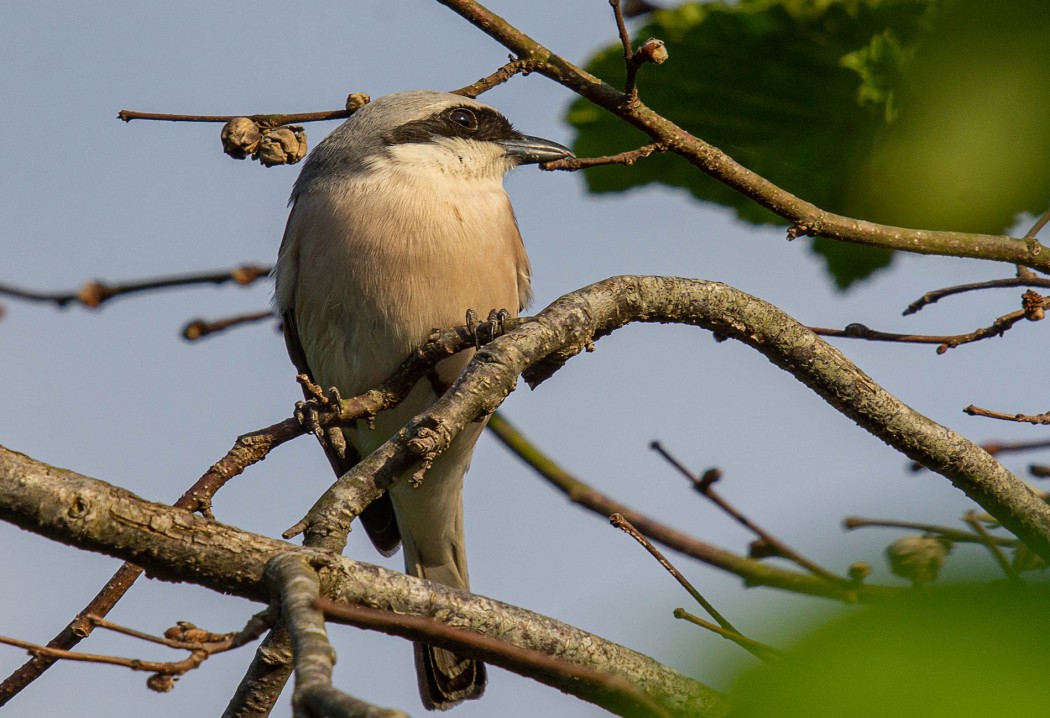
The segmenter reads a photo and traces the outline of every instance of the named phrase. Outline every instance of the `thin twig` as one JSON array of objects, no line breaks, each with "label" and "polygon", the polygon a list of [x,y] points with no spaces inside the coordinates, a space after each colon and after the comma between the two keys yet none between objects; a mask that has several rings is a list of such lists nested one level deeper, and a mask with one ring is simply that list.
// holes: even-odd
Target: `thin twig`
[{"label": "thin twig", "polygon": [[1027,415],[1019,413],[1010,414],[998,412],[973,405],[969,405],[963,409],[964,413],[973,416],[978,416],[1022,423],[1028,423],[1038,425],[1045,425],[1050,424],[1050,412],[1036,415]]},{"label": "thin twig", "polygon": [[[823,336],[860,339],[872,341],[882,341],[910,343],[938,344],[937,353],[944,354],[948,349],[993,337],[1001,336],[1021,320],[1033,318],[1031,309],[1022,309],[997,318],[990,326],[980,328],[967,334],[942,336],[887,333],[870,329],[861,323],[851,323],[841,330],[817,327],[809,327],[814,333]],[[1044,300],[1043,307],[1047,306]]]},{"label": "thin twig", "polygon": [[733,631],[727,630],[718,625],[705,620],[690,613],[682,608],[676,608],[673,613],[675,618],[685,620],[721,636],[741,646],[760,659],[767,662],[782,656],[781,651],[769,645]]},{"label": "thin twig", "polygon": [[274,318],[273,312],[269,310],[255,312],[228,317],[219,320],[207,321],[203,319],[195,319],[188,322],[183,328],[181,334],[187,341],[195,341],[210,335],[216,334],[232,328],[260,322]]},{"label": "thin twig", "polygon": [[261,127],[268,128],[289,124],[331,120],[349,118],[354,111],[344,109],[303,113],[279,114],[229,115],[197,115],[142,112],[124,109],[119,111],[117,116],[121,121],[144,120],[180,122],[224,123],[239,117],[247,117]]},{"label": "thin twig", "polygon": [[622,9],[620,0],[608,0],[613,11],[618,33],[623,49],[623,56],[625,65],[626,75],[624,90],[628,103],[637,103],[637,90],[636,79],[639,66],[634,60],[634,53]]},{"label": "thin twig", "polygon": [[[720,613],[715,608],[654,545],[650,542],[620,514],[613,514],[608,518],[611,524],[628,534],[647,550],[709,614],[723,630],[716,632],[723,637],[732,640],[746,650],[762,660],[766,660],[769,654],[765,649],[756,647],[765,645],[747,638]],[[727,634],[733,634],[745,640],[737,640],[732,638]]]},{"label": "thin twig", "polygon": [[1047,210],[1032,226],[1024,236],[1025,239],[1034,239],[1041,230],[1050,220],[1050,210]]},{"label": "thin twig", "polygon": [[550,171],[575,171],[597,166],[617,164],[631,166],[638,160],[648,157],[656,153],[667,152],[667,147],[660,143],[651,143],[637,149],[620,153],[615,155],[591,158],[567,158],[541,164],[540,169]]},{"label": "thin twig", "polygon": [[320,597],[312,603],[328,616],[355,626],[415,640],[423,640],[429,644],[448,649],[460,651],[469,649],[471,657],[498,665],[523,675],[533,676],[544,675],[591,685],[612,699],[618,697],[642,708],[649,714],[671,718],[666,708],[655,701],[637,686],[621,676],[600,671],[530,649],[513,645],[501,640],[450,626],[428,617],[393,613],[372,608],[338,603]]},{"label": "thin twig", "polygon": [[952,286],[928,292],[913,302],[903,311],[903,315],[915,314],[926,306],[933,304],[943,298],[962,293],[992,288],[1002,288],[1028,286],[1033,287],[1050,288],[1050,279],[1038,277],[1026,270],[1020,276]]},{"label": "thin twig", "polygon": [[192,636],[201,640],[179,640],[175,638],[156,636],[108,621],[96,616],[86,616],[87,620],[95,626],[140,640],[190,652],[190,656],[180,661],[153,661],[71,651],[51,646],[44,646],[0,635],[0,643],[23,648],[35,656],[46,657],[52,661],[63,660],[108,664],[167,676],[178,676],[196,668],[212,655],[235,649],[259,637],[272,621],[267,610],[253,616],[242,631],[220,634],[214,634],[185,623],[177,629],[168,629],[172,636]]},{"label": "thin twig", "polygon": [[514,59],[510,61],[494,72],[465,87],[450,91],[450,93],[467,97],[474,98],[491,89],[510,80],[515,75],[520,74],[524,76],[529,75],[532,62],[528,60]]},{"label": "thin twig", "polygon": [[205,284],[220,284],[232,282],[245,286],[269,275],[272,267],[259,265],[248,264],[229,270],[160,277],[124,283],[110,284],[95,280],[87,282],[78,290],[63,292],[43,292],[19,288],[0,283],[0,294],[28,301],[52,303],[60,307],[73,303],[79,303],[86,307],[95,308],[112,298],[141,292]]},{"label": "thin twig", "polygon": [[26,649],[30,654],[44,656],[56,660],[67,660],[115,665],[133,670],[170,675],[179,675],[200,665],[208,654],[202,650],[194,651],[191,657],[177,662],[169,662],[151,661],[99,654],[76,652],[44,646],[0,635],[0,643]]},{"label": "thin twig", "polygon": [[848,581],[803,556],[783,542],[750,520],[721,496],[712,486],[720,477],[719,473],[707,472],[704,477],[698,477],[664,448],[660,442],[654,441],[649,445],[692,483],[696,490],[711,501],[733,519],[752,532],[768,547],[773,550],[774,554],[790,560],[813,574],[833,583],[842,583]]},{"label": "thin twig", "polygon": [[670,561],[621,514],[615,513],[608,518],[611,524],[628,534],[647,550],[712,617],[720,625],[725,629],[739,633],[735,627],[724,617],[699,592]]},{"label": "thin twig", "polygon": [[874,519],[859,517],[847,517],[843,522],[843,527],[847,530],[852,530],[871,527],[916,530],[929,534],[935,534],[956,543],[985,543],[988,539],[1001,546],[1014,547],[1020,544],[1019,539],[988,535],[987,540],[979,535],[954,528],[926,523],[894,520]]},{"label": "thin twig", "polygon": [[974,531],[980,538],[980,543],[986,547],[1002,570],[1010,580],[1016,583],[1024,583],[1023,579],[1013,567],[1002,552],[991,534],[986,530],[976,512],[971,510],[964,514],[963,519]]}]

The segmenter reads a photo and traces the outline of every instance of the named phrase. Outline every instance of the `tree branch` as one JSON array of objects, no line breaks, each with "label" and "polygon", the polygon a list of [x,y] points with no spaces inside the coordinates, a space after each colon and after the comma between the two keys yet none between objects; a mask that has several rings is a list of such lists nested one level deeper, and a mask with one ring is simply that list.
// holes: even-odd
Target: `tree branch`
[{"label": "tree branch", "polygon": [[0,518],[51,539],[136,563],[161,580],[188,582],[256,601],[269,601],[264,575],[265,564],[275,555],[288,552],[308,559],[319,575],[323,595],[340,602],[413,615],[440,616],[445,623],[601,671],[623,676],[677,716],[698,718],[723,716],[727,708],[720,694],[643,655],[553,619],[491,599],[463,592],[324,551],[310,550],[210,521],[185,511],[142,500],[127,491],[71,471],[55,468],[0,447]]},{"label": "tree branch", "polygon": [[[841,413],[904,454],[950,480],[1043,558],[1050,558],[1050,508],[1030,488],[974,443],[924,416],[889,394],[838,351],[773,305],[720,283],[669,277],[620,276],[599,282],[561,297],[540,313],[483,347],[442,398],[340,479],[321,497],[301,524],[310,532],[346,535],[351,519],[401,475],[438,455],[467,424],[493,412],[512,389],[522,371],[534,385],[548,376],[572,356],[592,346],[596,340],[631,322],[682,323],[702,327],[751,346],[817,393]],[[413,480],[425,480],[419,470]]]},{"label": "tree branch", "polygon": [[175,288],[204,284],[221,284],[231,282],[244,286],[269,275],[272,267],[250,264],[246,264],[231,270],[227,270],[160,277],[125,283],[109,284],[96,280],[88,281],[77,290],[65,292],[42,292],[20,288],[5,284],[0,284],[0,295],[28,301],[50,303],[62,308],[71,303],[78,303],[86,307],[95,308],[115,297],[160,289]]},{"label": "tree branch", "polygon": [[554,53],[522,32],[475,0],[438,0],[523,60],[533,63],[534,70],[626,121],[718,181],[748,197],[790,223],[789,236],[819,236],[862,245],[926,254],[976,258],[1013,263],[1050,273],[1050,248],[1041,244],[1033,237],[1018,239],[1004,236],[910,229],[883,225],[830,213],[788,192],[741,165],[719,149],[690,134],[640,101],[620,91]]},{"label": "tree branch", "polygon": [[283,619],[293,647],[296,683],[292,701],[295,714],[336,718],[409,718],[406,714],[397,710],[376,707],[336,689],[332,684],[332,674],[336,658],[334,649],[328,641],[323,611],[313,605],[320,595],[320,580],[304,554],[297,552],[278,555],[267,561],[265,575],[270,592],[279,600]]}]

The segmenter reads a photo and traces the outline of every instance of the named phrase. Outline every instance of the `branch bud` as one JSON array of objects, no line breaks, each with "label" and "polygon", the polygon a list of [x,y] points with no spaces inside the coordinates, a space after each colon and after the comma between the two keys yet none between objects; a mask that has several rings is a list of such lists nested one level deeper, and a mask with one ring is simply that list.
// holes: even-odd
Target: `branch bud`
[{"label": "branch bud", "polygon": [[664,41],[656,38],[649,38],[638,47],[634,57],[638,63],[644,63],[646,62],[659,65],[669,59],[669,54],[666,48]]},{"label": "branch bud", "polygon": [[912,582],[917,586],[934,582],[951,548],[951,544],[943,538],[917,535],[904,537],[895,541],[886,548],[886,555],[893,573]]},{"label": "branch bud", "polygon": [[370,102],[370,96],[366,93],[350,93],[346,100],[345,109],[350,112],[354,112]]},{"label": "branch bud", "polygon": [[236,159],[243,159],[255,153],[262,138],[262,134],[257,124],[248,117],[236,117],[227,122],[222,128],[221,135],[222,146],[225,153]]},{"label": "branch bud", "polygon": [[298,126],[280,126],[264,132],[257,153],[259,161],[266,166],[272,166],[282,164],[294,164],[303,159],[307,152],[306,134],[303,128]]}]

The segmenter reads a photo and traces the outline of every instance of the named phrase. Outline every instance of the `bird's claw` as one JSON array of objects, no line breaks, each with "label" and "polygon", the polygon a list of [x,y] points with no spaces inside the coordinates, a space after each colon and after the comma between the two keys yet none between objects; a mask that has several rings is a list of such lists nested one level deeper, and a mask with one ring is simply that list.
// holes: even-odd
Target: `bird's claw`
[{"label": "bird's claw", "polygon": [[475,349],[480,349],[480,345],[481,343],[478,336],[478,323],[477,325],[478,313],[473,309],[471,308],[466,310],[465,321],[466,327],[474,342]]},{"label": "bird's claw", "polygon": [[[474,342],[475,349],[480,349],[481,345],[502,335],[505,331],[505,321],[511,317],[511,313],[505,309],[493,309],[489,312],[485,324],[479,324],[477,311],[469,308],[466,313],[466,327]],[[487,330],[488,337],[483,341],[480,335],[482,329]]]},{"label": "bird's claw", "polygon": [[298,378],[309,398],[296,402],[294,417],[308,432],[312,433],[322,446],[333,451],[343,459],[346,455],[346,444],[342,430],[338,427],[324,427],[323,416],[341,404],[342,398],[338,388],[332,386],[326,391],[303,374]]}]

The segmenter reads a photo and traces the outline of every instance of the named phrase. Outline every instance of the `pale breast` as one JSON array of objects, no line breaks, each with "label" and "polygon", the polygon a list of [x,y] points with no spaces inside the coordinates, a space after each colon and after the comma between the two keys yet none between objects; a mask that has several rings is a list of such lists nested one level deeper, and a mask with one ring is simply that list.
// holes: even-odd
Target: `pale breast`
[{"label": "pale breast", "polygon": [[[294,303],[304,350],[322,386],[336,385],[348,396],[378,385],[435,329],[462,324],[468,309],[474,309],[483,319],[491,309],[505,309],[515,315],[528,294],[528,263],[508,199],[499,182],[415,183],[412,187],[364,180],[344,183],[337,191],[307,193],[297,198],[288,226],[278,272],[278,302]],[[282,274],[293,279],[294,287],[282,287]],[[458,367],[443,367],[454,375]]]}]

